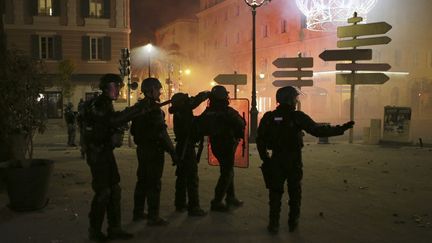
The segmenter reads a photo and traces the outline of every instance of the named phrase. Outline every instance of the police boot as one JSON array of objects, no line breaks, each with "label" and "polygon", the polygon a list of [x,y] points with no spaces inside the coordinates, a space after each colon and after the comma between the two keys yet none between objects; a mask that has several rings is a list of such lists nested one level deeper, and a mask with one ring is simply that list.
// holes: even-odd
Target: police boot
[{"label": "police boot", "polygon": [[228,199],[228,198],[224,201],[226,201],[227,206],[238,207],[239,207],[243,206],[244,202],[236,198],[234,198]]},{"label": "police boot", "polygon": [[188,215],[191,216],[196,216],[198,217],[207,215],[207,212],[202,209],[199,207],[195,207],[188,210]]},{"label": "police boot", "polygon": [[108,231],[108,239],[112,240],[116,239],[123,240],[128,240],[134,237],[134,235],[123,230],[124,229],[118,228],[113,229],[109,228]]},{"label": "police boot", "polygon": [[211,201],[211,211],[223,212],[227,212],[229,211],[229,207],[221,201],[217,200],[216,201],[215,199]]},{"label": "police boot", "polygon": [[147,225],[150,226],[165,226],[169,224],[170,223],[166,220],[158,216],[156,217],[150,217],[147,222]]},{"label": "police boot", "polygon": [[273,234],[277,234],[279,229],[279,218],[278,216],[276,220],[276,216],[275,218],[270,218],[269,225],[268,223],[267,229],[269,233]]},{"label": "police boot", "polygon": [[274,234],[278,233],[279,226],[279,222],[281,207],[281,203],[282,193],[277,191],[270,190],[269,193],[269,224],[267,228],[269,232],[270,233]]},{"label": "police boot", "polygon": [[289,231],[292,232],[297,228],[299,221],[300,210],[299,207],[290,207],[289,217],[288,221]]},{"label": "police boot", "polygon": [[108,241],[108,237],[103,233],[99,230],[93,229],[94,228],[89,228],[88,231],[88,236],[90,241],[100,242],[104,242]]},{"label": "police boot", "polygon": [[133,221],[136,222],[146,220],[148,218],[148,214],[144,213],[134,213],[133,217]]}]

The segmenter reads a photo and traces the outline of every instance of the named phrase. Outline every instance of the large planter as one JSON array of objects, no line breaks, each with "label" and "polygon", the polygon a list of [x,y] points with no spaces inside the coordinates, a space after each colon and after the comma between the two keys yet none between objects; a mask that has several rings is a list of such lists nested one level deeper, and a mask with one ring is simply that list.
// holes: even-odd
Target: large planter
[{"label": "large planter", "polygon": [[54,163],[52,160],[40,159],[31,159],[29,167],[10,167],[6,169],[4,175],[8,194],[10,202],[9,207],[16,211],[28,211],[40,209],[46,206],[48,202],[48,190],[51,176],[53,171]]}]

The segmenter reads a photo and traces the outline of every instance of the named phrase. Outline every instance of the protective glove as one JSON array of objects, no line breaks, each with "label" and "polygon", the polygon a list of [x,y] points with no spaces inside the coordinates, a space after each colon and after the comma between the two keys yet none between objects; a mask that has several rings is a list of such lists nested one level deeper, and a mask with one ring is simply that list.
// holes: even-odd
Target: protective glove
[{"label": "protective glove", "polygon": [[203,99],[207,99],[209,97],[210,93],[210,91],[203,91],[199,93],[198,94],[197,96],[201,97]]},{"label": "protective glove", "polygon": [[345,131],[352,128],[354,126],[355,122],[354,121],[350,121],[345,123],[340,127]]}]

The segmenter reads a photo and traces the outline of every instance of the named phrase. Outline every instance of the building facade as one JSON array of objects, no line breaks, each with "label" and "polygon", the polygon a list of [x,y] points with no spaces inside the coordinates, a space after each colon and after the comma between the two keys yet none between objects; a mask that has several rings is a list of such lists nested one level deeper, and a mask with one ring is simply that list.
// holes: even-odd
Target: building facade
[{"label": "building facade", "polygon": [[[62,118],[63,102],[72,102],[75,110],[80,99],[88,99],[98,91],[99,78],[106,73],[119,73],[120,48],[129,47],[130,24],[129,19],[129,0],[5,0],[6,10],[4,15],[7,47],[23,50],[34,58],[41,60],[45,63],[48,73],[54,80],[61,69],[60,66],[68,63],[73,69],[71,77],[73,88],[72,96],[64,97],[62,88],[54,86],[46,90],[45,94],[47,105],[46,111],[49,118]],[[126,98],[123,93],[123,100],[124,104]]]},{"label": "building facade", "polygon": [[[427,23],[432,22],[432,16],[427,12],[432,6],[432,1],[420,0],[413,4],[403,0],[380,0],[367,16],[367,22],[386,22],[394,27],[385,35],[393,39],[388,45],[364,47],[373,49],[373,59],[367,63],[389,63],[392,67],[388,75],[391,79],[382,85],[356,85],[355,106],[355,118],[360,129],[356,130],[357,135],[362,133],[362,127],[369,125],[370,119],[383,119],[384,106],[404,106],[412,108],[411,132],[413,141],[423,135],[432,141],[432,130],[426,125],[432,121],[432,53],[431,48],[432,32],[428,31]],[[339,122],[349,119],[350,105],[350,86],[335,85],[335,62],[325,62],[317,56],[326,49],[336,49],[337,38],[335,32],[317,32],[306,29],[306,19],[296,5],[295,0],[272,0],[271,2],[257,9],[256,22],[256,60],[257,82],[257,99],[260,115],[276,106],[274,96],[276,89],[272,84],[275,79],[271,74],[278,69],[271,62],[280,57],[296,57],[299,52],[306,57],[314,57],[314,87],[303,87],[302,109],[313,116],[317,121],[328,122]],[[252,52],[252,19],[251,10],[243,0],[200,0],[200,10],[197,14],[198,20],[198,44],[196,48],[198,66],[193,68],[203,71],[198,84],[205,83],[209,88],[213,78],[219,73],[243,73],[248,75],[248,85],[239,86],[238,96],[250,99],[251,93]],[[417,16],[411,21],[406,21],[411,16]]]}]

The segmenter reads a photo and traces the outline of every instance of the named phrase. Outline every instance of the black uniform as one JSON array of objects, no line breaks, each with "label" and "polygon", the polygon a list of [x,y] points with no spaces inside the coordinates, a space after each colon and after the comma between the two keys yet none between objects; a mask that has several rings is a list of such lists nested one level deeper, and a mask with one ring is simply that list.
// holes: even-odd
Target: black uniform
[{"label": "black uniform", "polygon": [[[143,218],[144,214],[145,201],[147,198],[148,208],[149,223],[153,220],[157,221],[159,217],[160,196],[161,186],[161,180],[164,164],[164,150],[174,156],[175,152],[174,147],[168,135],[164,118],[164,113],[159,107],[143,115],[136,118],[132,121],[131,132],[134,137],[134,141],[137,145],[138,168],[137,173],[138,180],[136,184],[134,196],[134,210],[133,208],[134,219]],[[155,106],[157,103],[152,99],[147,97],[137,103],[147,106]]]},{"label": "black uniform", "polygon": [[128,121],[141,112],[137,105],[119,112],[115,112],[113,107],[112,100],[103,94],[90,101],[85,108],[85,116],[83,124],[85,131],[84,136],[86,147],[87,162],[90,167],[92,176],[92,187],[95,193],[91,205],[91,209],[89,214],[90,224],[90,230],[93,232],[100,232],[104,219],[105,213],[107,213],[108,223],[108,232],[114,232],[120,229],[121,225],[121,214],[120,210],[121,190],[119,185],[120,179],[116,161],[113,152],[115,145],[119,142],[114,140],[120,128]]},{"label": "black uniform", "polygon": [[212,210],[223,210],[222,200],[225,198],[227,205],[235,205],[243,202],[238,201],[235,195],[234,184],[234,164],[235,152],[240,138],[243,138],[244,134],[245,122],[238,112],[231,107],[229,107],[226,101],[222,100],[221,103],[210,103],[210,105],[200,116],[200,122],[206,125],[199,125],[210,130],[208,132],[204,131],[204,135],[208,133],[212,151],[220,164],[220,175],[215,190],[215,195],[212,204]]},{"label": "black uniform", "polygon": [[[279,216],[281,208],[281,200],[284,189],[284,184],[287,180],[290,210],[289,215],[289,223],[294,229],[300,214],[301,194],[301,182],[303,174],[302,167],[302,157],[301,150],[303,146],[303,130],[312,135],[318,137],[325,137],[343,135],[344,131],[353,126],[320,126],[307,115],[301,111],[296,111],[292,106],[280,104],[275,111],[265,113],[259,124],[256,141],[258,150],[261,158],[264,162],[262,166],[267,188],[269,189],[270,222],[269,226],[278,227],[279,223]],[[271,158],[266,150],[272,150]]]},{"label": "black uniform", "polygon": [[83,100],[81,99],[77,107],[78,109],[77,118],[77,122],[78,124],[80,137],[79,142],[81,156],[84,160],[86,149],[84,139],[84,120],[83,122],[84,116],[84,112],[85,104]]},{"label": "black uniform", "polygon": [[68,138],[67,145],[71,146],[75,146],[76,128],[76,114],[72,109],[72,107],[67,106],[64,112],[64,115],[67,126]]},{"label": "black uniform", "polygon": [[[199,189],[199,182],[197,160],[195,149],[196,142],[200,139],[197,135],[194,123],[193,109],[194,109],[207,99],[207,93],[203,92],[196,96],[188,98],[184,105],[178,107],[174,106],[170,107],[169,112],[174,114],[173,119],[174,131],[176,138],[176,152],[180,159],[179,164],[178,162],[176,172],[177,180],[176,178],[175,206],[177,211],[181,211],[187,207],[190,214],[197,215],[203,211],[200,208],[198,187]],[[188,204],[186,204],[186,195],[188,198]]]}]

